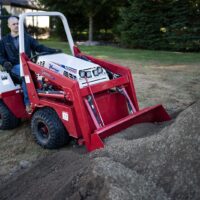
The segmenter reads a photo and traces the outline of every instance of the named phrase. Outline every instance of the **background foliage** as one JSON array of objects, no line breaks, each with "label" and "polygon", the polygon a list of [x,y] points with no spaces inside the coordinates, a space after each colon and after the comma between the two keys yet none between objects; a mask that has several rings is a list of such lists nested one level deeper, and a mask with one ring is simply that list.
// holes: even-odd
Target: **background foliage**
[{"label": "background foliage", "polygon": [[[2,28],[1,26],[2,30],[1,28],[2,32],[2,35],[5,35],[10,32],[10,31],[7,25],[7,19],[8,18],[4,17],[1,19],[1,24]],[[2,16],[10,16],[8,15],[10,14],[6,11],[7,10],[3,8],[2,11]]]},{"label": "background foliage", "polygon": [[177,50],[182,51],[196,51],[200,50],[200,4],[199,0],[143,0],[142,2],[139,0],[129,0],[129,6],[123,9],[120,14],[121,18],[118,28],[120,31],[120,36],[122,44],[126,46],[134,48],[157,49]]},{"label": "background foliage", "polygon": [[[113,31],[114,27],[116,27],[117,23],[119,19],[120,9],[128,4],[127,0],[96,0],[92,1],[84,0],[75,0],[77,1],[69,0],[63,0],[59,1],[49,0],[39,0],[44,5],[46,9],[55,11],[59,11],[63,13],[67,17],[74,39],[87,40],[89,31],[89,19],[93,19],[93,35],[94,40],[104,40],[114,41],[116,36]],[[60,33],[58,34],[64,36],[62,29],[61,23],[57,20],[53,20],[54,26],[56,25],[55,33]]]},{"label": "background foliage", "polygon": [[[93,24],[94,40],[115,41],[126,47],[133,48],[156,49],[186,51],[200,51],[200,0],[134,0],[119,1],[111,0],[97,0],[93,1],[79,0],[75,1],[69,0],[57,1],[56,3],[52,0],[40,0],[48,9],[60,11],[64,13],[68,17],[75,39],[82,39],[87,40],[87,34],[89,31],[89,17],[93,17]],[[61,33],[60,26],[59,24],[54,31]]]},{"label": "background foliage", "polygon": [[[200,0],[129,0],[96,0],[92,1],[82,0],[61,0],[57,1],[51,0],[39,0],[45,10],[60,11],[67,17],[74,40],[93,40],[116,43],[124,47],[139,49],[171,50],[176,51],[194,51],[198,52],[200,49]],[[51,18],[51,35],[56,37],[65,38],[65,33],[64,33],[61,21],[55,18]],[[6,19],[2,24],[3,35],[8,32]],[[41,34],[47,30],[38,30],[30,26],[28,30],[36,32],[36,34]],[[4,9],[3,11],[3,15],[8,15]]]}]

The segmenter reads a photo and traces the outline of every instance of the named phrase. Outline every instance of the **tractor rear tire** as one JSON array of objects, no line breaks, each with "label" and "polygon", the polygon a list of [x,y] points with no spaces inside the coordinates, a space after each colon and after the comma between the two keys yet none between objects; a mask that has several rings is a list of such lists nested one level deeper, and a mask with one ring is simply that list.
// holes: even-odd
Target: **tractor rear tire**
[{"label": "tractor rear tire", "polygon": [[55,111],[49,108],[42,108],[34,113],[34,114],[31,121],[31,126],[32,134],[35,140],[38,144],[44,148],[51,149],[56,149],[61,147],[65,145],[69,140],[69,136],[64,126]]},{"label": "tractor rear tire", "polygon": [[0,100],[0,129],[3,130],[7,130],[16,128],[19,124],[20,123],[20,119],[14,116],[14,115],[8,108],[3,101]]}]

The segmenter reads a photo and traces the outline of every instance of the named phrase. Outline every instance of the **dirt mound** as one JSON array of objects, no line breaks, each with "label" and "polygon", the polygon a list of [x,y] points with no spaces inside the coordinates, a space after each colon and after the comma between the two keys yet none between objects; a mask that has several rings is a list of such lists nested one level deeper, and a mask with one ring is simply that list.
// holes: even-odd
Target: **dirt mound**
[{"label": "dirt mound", "polygon": [[[71,189],[75,186],[74,193],[69,199],[77,199],[78,194],[81,199],[103,199],[115,199],[181,199],[200,199],[200,160],[200,137],[199,133],[200,127],[200,101],[199,101],[180,114],[177,118],[174,123],[163,128],[152,124],[139,125],[128,129],[119,134],[109,138],[107,140],[105,149],[94,152],[91,156],[93,159],[93,166],[90,167],[89,174],[85,175],[78,179]],[[101,180],[99,186],[92,191],[91,186],[96,184],[97,180]],[[89,188],[82,190],[82,182],[86,179],[84,186]],[[93,192],[98,189],[99,196]],[[140,138],[138,132],[142,134]],[[85,177],[89,177],[87,180]]]},{"label": "dirt mound", "polygon": [[34,165],[24,173],[15,177],[10,180],[0,188],[0,200],[7,199],[21,199],[19,200],[28,199],[56,199],[57,194],[62,197],[63,190],[62,189],[64,185],[71,183],[72,178],[76,176],[78,171],[85,168],[88,164],[88,154],[84,155],[81,151],[76,152],[68,149],[64,150],[61,150],[51,155],[44,159],[40,160]]},{"label": "dirt mound", "polygon": [[0,184],[1,184],[6,180],[4,179],[10,178],[10,175],[14,174],[19,171],[23,168],[27,168],[28,167],[34,162],[42,157],[45,157],[46,155],[51,153],[50,151],[42,149],[42,148],[35,144],[35,143],[32,137],[30,129],[30,125],[28,121],[23,121],[18,128],[10,130],[4,131],[6,130],[0,130]]},{"label": "dirt mound", "polygon": [[200,127],[200,100],[180,114],[173,123],[157,124],[142,124],[134,126],[114,136],[107,138],[105,148],[86,155],[83,149],[70,148],[61,150],[46,158],[38,162],[24,173],[10,180],[5,184],[0,187],[0,199],[21,199],[58,199],[79,200],[83,199],[87,200],[98,199],[112,200],[145,199],[178,199],[182,200],[187,199],[200,199],[200,137],[199,133]]}]

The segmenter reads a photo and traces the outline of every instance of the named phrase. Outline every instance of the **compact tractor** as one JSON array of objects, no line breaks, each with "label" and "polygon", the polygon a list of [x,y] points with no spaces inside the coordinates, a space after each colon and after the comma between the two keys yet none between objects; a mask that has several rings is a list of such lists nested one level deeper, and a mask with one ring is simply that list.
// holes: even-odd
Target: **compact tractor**
[{"label": "compact tractor", "polygon": [[[5,72],[0,72],[0,129],[9,129],[17,127],[21,119],[31,119],[31,132],[36,142],[44,148],[52,149],[61,147],[69,141],[70,137],[75,138],[79,144],[85,144],[88,151],[104,147],[103,139],[111,135],[135,124],[147,122],[160,122],[170,120],[170,117],[165,110],[162,105],[158,105],[140,110],[138,104],[130,69],[83,53],[74,44],[70,31],[67,20],[64,15],[58,12],[33,12],[20,15],[19,24],[20,57],[21,67],[21,75],[25,80],[32,109],[31,115],[26,113],[23,101],[23,95],[22,90],[19,84],[14,83],[9,74]],[[71,55],[63,53],[56,53],[52,54],[43,52],[35,55],[31,58],[27,57],[24,47],[24,21],[27,16],[55,16],[60,17],[63,23],[69,45],[71,51]]]}]

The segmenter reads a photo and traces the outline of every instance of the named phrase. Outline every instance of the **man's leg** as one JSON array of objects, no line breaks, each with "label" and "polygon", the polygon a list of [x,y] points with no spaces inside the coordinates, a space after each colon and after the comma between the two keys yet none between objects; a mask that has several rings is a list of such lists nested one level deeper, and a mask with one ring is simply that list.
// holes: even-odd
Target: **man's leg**
[{"label": "man's leg", "polygon": [[[22,79],[22,86],[24,97],[24,103],[27,107],[28,106],[30,105],[30,101],[29,100],[27,91],[26,84],[24,79]],[[12,70],[10,71],[20,78],[20,64],[13,66]]]}]

